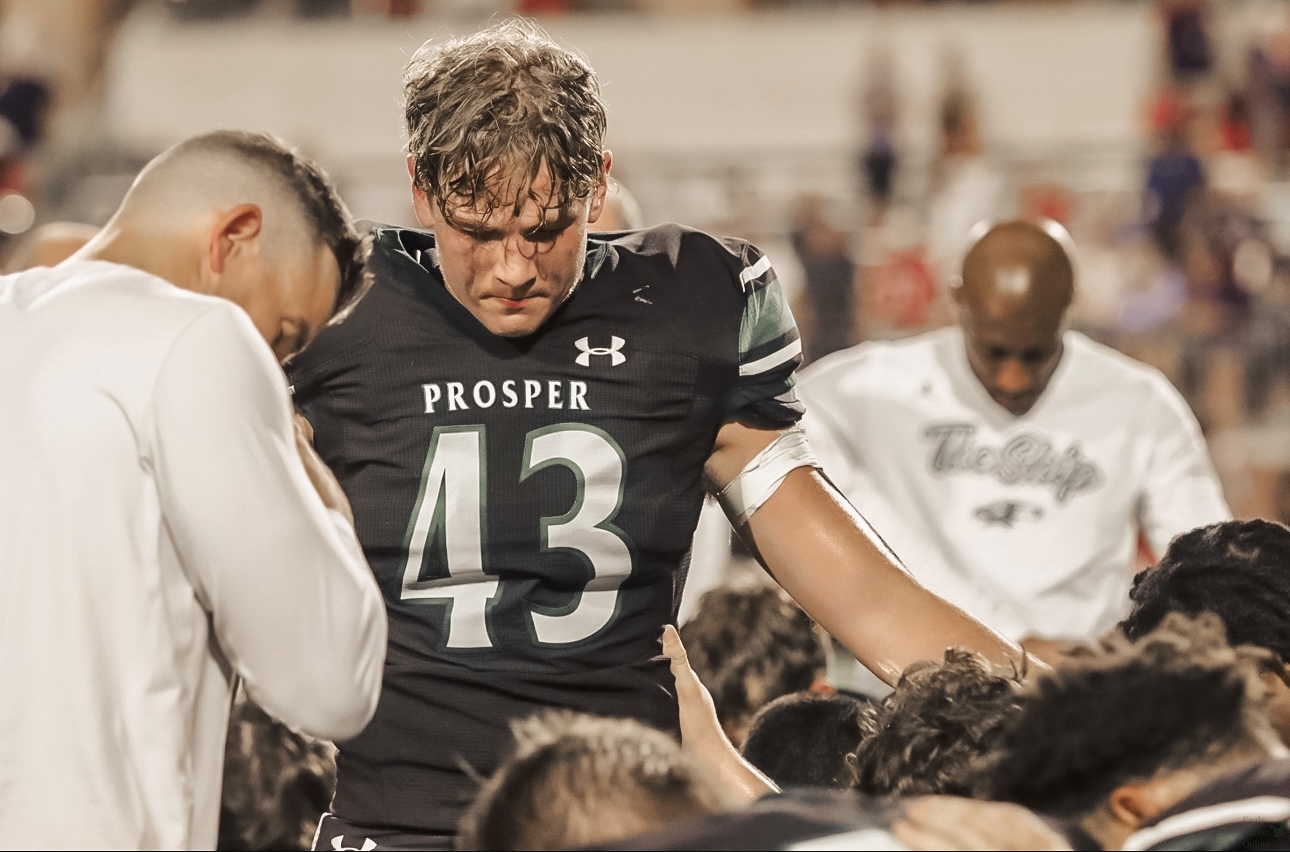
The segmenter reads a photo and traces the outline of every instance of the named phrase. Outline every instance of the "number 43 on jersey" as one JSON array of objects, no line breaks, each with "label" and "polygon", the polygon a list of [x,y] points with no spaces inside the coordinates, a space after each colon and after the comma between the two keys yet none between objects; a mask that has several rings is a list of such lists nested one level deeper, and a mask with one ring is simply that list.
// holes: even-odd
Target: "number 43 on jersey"
[{"label": "number 43 on jersey", "polygon": [[[401,600],[447,604],[446,647],[462,649],[494,647],[488,627],[489,602],[500,599],[502,581],[483,572],[483,552],[486,539],[486,460],[484,426],[436,427],[431,442],[409,531]],[[537,429],[527,434],[519,483],[551,465],[565,466],[578,481],[574,504],[564,515],[540,518],[541,551],[564,549],[576,551],[590,565],[594,577],[581,591],[572,608],[562,614],[548,614],[533,609],[528,612],[536,639],[543,644],[566,644],[586,640],[608,625],[616,609],[619,586],[632,570],[631,551],[624,533],[612,524],[623,501],[625,455],[609,435],[596,427],[573,423]],[[443,543],[449,576],[432,580],[420,579],[426,550],[434,540]]]}]

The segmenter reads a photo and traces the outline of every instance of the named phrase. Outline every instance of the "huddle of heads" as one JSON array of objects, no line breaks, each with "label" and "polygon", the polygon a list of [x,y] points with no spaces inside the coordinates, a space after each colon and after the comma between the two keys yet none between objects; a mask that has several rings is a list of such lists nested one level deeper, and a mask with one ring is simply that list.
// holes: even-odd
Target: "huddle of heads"
[{"label": "huddle of heads", "polygon": [[[1230,521],[1179,535],[1159,565],[1140,575],[1133,589],[1133,612],[1100,646],[1077,652],[1052,671],[1024,684],[1015,672],[995,670],[979,656],[959,649],[906,669],[892,694],[877,703],[819,691],[826,659],[809,619],[771,587],[711,591],[682,631],[695,672],[710,685],[722,724],[748,760],[783,786],[849,788],[872,796],[959,795],[1015,803],[1083,830],[1109,848],[1116,848],[1142,823],[1201,786],[1257,761],[1286,754],[1282,740],[1290,738],[1290,687],[1286,686],[1290,648],[1290,580],[1282,568],[1290,557],[1290,529],[1267,521]],[[463,848],[566,848],[613,841],[728,806],[704,767],[693,764],[670,738],[631,722],[562,714],[521,724],[518,752],[486,786],[463,825]]]}]

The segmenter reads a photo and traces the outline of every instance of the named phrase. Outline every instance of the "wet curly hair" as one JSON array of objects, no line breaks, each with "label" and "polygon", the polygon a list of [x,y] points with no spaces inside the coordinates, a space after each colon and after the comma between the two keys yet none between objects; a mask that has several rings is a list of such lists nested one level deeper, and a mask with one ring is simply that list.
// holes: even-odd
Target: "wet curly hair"
[{"label": "wet curly hair", "polygon": [[[515,19],[442,44],[426,42],[404,69],[404,110],[414,184],[433,198],[447,221],[453,222],[452,209],[492,211],[511,204],[517,214],[527,197],[562,210],[591,194],[606,178],[603,155],[606,115],[596,74],[581,56],[556,44],[539,26],[523,19]],[[543,166],[548,169],[552,183],[550,199],[536,199],[531,186]]]},{"label": "wet curly hair", "polygon": [[977,763],[995,748],[1006,728],[1020,710],[1020,682],[1015,673],[997,671],[980,655],[961,649],[949,649],[942,662],[925,661],[913,664],[904,671],[893,692],[884,700],[871,724],[874,731],[860,742],[854,756],[857,789],[869,795],[968,795]]}]

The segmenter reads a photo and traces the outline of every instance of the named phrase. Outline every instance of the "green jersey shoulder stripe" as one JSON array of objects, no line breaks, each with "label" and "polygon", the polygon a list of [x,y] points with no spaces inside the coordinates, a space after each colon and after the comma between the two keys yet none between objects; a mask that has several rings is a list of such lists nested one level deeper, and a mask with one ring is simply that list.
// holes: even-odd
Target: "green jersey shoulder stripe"
[{"label": "green jersey shoulder stripe", "polygon": [[756,375],[771,370],[796,358],[802,350],[796,324],[782,289],[767,257],[763,255],[755,264],[746,267],[740,278],[745,287],[745,298],[739,333],[739,371],[741,375]]}]

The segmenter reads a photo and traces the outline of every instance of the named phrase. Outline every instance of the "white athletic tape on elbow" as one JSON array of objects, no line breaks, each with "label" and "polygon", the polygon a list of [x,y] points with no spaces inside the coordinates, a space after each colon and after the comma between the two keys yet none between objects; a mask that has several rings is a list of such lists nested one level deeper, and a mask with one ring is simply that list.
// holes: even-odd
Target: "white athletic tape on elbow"
[{"label": "white athletic tape on elbow", "polygon": [[726,488],[717,494],[717,498],[729,520],[736,527],[742,526],[775,492],[792,470],[802,467],[821,468],[809,446],[805,433],[800,426],[795,426],[780,433],[775,440],[754,457]]}]

